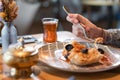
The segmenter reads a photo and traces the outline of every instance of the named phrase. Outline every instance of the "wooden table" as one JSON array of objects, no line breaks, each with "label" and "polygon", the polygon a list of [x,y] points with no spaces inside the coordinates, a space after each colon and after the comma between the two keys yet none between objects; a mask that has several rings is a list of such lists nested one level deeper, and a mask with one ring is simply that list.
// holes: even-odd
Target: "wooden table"
[{"label": "wooden table", "polygon": [[[39,75],[35,76],[36,75],[32,75],[31,78],[23,79],[16,79],[8,77],[5,75],[3,73],[4,70],[8,68],[4,67],[6,66],[2,61],[2,54],[0,57],[0,80],[66,80],[71,76],[75,76],[77,80],[119,80],[120,78],[120,67],[117,68],[112,70],[102,72],[92,73],[83,73],[67,72],[63,71],[51,68],[51,67],[46,66],[46,65],[41,63],[39,67],[39,68],[41,72],[40,71]],[[59,40],[64,41],[66,39],[70,39],[68,38],[72,39],[77,37],[70,32],[64,31],[62,32],[58,32],[58,40],[61,41]],[[42,41],[42,34],[37,34],[32,36],[36,37],[39,41]],[[36,45],[34,44],[33,44],[31,45]]]}]

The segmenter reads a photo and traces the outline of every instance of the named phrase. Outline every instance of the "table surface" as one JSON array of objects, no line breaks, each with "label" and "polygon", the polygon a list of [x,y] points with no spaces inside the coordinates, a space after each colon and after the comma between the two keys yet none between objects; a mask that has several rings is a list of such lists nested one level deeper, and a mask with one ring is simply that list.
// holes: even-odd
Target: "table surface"
[{"label": "table surface", "polygon": [[[40,71],[39,75],[35,76],[36,75],[31,75],[31,77],[26,79],[16,79],[9,77],[8,77],[4,74],[3,73],[5,69],[7,69],[6,65],[7,67],[7,65],[4,64],[2,60],[2,54],[0,57],[0,80],[66,80],[70,77],[72,76],[76,77],[76,80],[119,80],[120,78],[120,67],[118,67],[114,69],[107,71],[100,72],[94,73],[82,73],[68,72],[55,69],[52,68],[47,66],[46,65],[41,63],[38,68],[40,69]],[[58,34],[58,41],[64,41],[64,40],[77,38],[75,35],[70,32],[66,31],[64,31],[56,33]],[[35,37],[39,40],[37,41],[42,41],[42,38],[43,34],[37,34],[33,35]],[[37,45],[35,44],[37,43],[33,44],[35,43],[31,44],[27,44],[26,46],[31,46],[29,45],[34,46]],[[82,39],[81,41],[83,41]]]}]

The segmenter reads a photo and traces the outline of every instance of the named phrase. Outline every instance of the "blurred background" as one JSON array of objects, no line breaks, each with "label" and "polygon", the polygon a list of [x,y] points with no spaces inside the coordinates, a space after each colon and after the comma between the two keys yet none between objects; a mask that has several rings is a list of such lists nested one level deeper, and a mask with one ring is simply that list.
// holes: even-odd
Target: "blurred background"
[{"label": "blurred background", "polygon": [[72,24],[67,21],[66,18],[67,15],[66,14],[63,10],[62,7],[63,5],[67,5],[72,13],[77,13],[82,15],[87,18],[92,22],[98,26],[105,29],[109,29],[120,28],[120,0],[16,0],[19,7],[18,17],[17,18],[14,22],[15,26],[16,26],[18,31],[18,35],[22,35],[33,34],[41,33],[43,32],[43,28],[41,20],[46,17],[54,17],[59,19],[59,22],[58,31],[72,31]]}]

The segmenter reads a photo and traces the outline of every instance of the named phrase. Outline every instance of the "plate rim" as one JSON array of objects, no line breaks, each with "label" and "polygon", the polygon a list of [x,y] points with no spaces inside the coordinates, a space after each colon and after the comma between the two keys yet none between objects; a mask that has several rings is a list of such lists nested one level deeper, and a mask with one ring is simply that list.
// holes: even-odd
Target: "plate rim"
[{"label": "plate rim", "polygon": [[[39,59],[39,60],[45,64],[50,67],[58,70],[67,71],[67,72],[76,72],[76,73],[93,73],[93,72],[102,72],[102,71],[106,71],[109,70],[116,68],[120,65],[120,60],[115,63],[114,63],[113,65],[110,66],[106,68],[98,69],[92,71],[92,70],[88,70],[88,71],[80,71],[78,70],[78,71],[77,70],[70,70],[65,68],[63,69],[63,68],[56,67],[49,64],[44,61],[43,60]],[[66,43],[66,42],[56,42],[56,43],[46,44],[40,47],[39,49],[45,46],[52,45],[57,43],[58,45],[59,43]],[[119,48],[116,48],[111,46],[107,46],[111,48],[116,49],[120,51],[120,49]],[[82,43],[89,43],[89,42],[82,42]],[[114,64],[117,64],[114,66]],[[118,53],[115,53],[118,54]],[[101,46],[101,44],[100,45]],[[91,42],[90,42],[91,43]],[[103,46],[103,45],[102,45]],[[120,55],[120,54],[119,55]],[[58,60],[59,61],[59,60]],[[71,64],[70,64],[71,65]]]}]

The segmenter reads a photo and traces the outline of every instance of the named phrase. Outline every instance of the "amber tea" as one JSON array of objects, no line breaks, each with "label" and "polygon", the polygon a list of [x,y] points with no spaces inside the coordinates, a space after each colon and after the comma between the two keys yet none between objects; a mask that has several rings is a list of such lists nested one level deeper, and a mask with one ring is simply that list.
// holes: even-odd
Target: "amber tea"
[{"label": "amber tea", "polygon": [[43,35],[43,41],[46,43],[52,43],[57,41],[57,33],[56,32],[58,24],[58,19],[52,18],[43,18],[42,22],[43,21],[44,34]]}]

